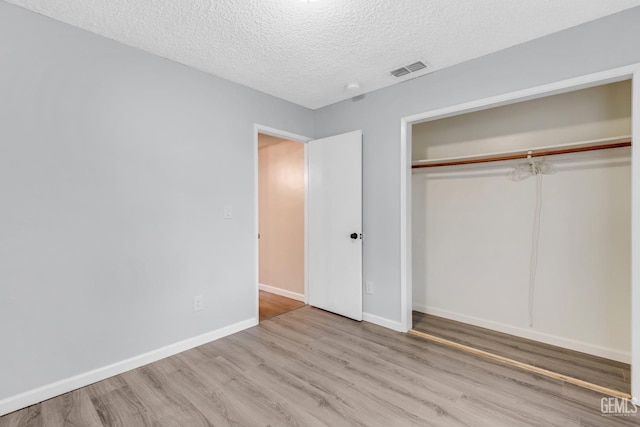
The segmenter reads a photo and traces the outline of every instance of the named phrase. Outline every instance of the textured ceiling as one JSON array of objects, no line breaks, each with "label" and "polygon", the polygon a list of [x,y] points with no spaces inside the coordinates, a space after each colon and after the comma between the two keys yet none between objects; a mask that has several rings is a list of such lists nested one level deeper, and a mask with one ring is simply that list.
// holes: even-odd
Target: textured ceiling
[{"label": "textured ceiling", "polygon": [[[308,3],[302,0],[8,0],[9,2],[221,77],[313,109],[323,106],[499,50],[638,5],[640,0],[322,0]],[[389,75],[389,71],[418,60],[429,61],[431,68],[398,79]],[[347,91],[346,84],[353,81],[361,82],[361,90]]]}]

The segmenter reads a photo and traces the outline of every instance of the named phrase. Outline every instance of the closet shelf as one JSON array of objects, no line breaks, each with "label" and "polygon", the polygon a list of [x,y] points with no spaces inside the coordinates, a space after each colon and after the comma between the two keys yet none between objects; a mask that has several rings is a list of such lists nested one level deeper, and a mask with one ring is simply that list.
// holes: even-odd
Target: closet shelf
[{"label": "closet shelf", "polygon": [[412,162],[412,168],[416,169],[422,168],[473,164],[500,161],[526,159],[530,156],[535,157],[591,151],[616,148],[627,147],[631,146],[631,135],[622,136],[549,146],[544,146],[531,149],[524,149],[511,151],[491,153],[480,155],[465,156],[435,159],[416,161]]}]

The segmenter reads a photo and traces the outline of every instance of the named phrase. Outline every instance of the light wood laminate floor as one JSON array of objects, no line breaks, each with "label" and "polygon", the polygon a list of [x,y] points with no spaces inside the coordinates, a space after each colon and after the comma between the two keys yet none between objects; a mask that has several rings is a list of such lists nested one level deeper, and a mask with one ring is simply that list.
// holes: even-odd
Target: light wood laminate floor
[{"label": "light wood laminate floor", "polygon": [[259,291],[259,321],[267,320],[271,318],[305,306],[304,302],[299,301],[264,291]]},{"label": "light wood laminate floor", "polygon": [[413,316],[413,329],[422,332],[502,356],[561,374],[623,392],[630,393],[630,365],[522,338],[414,311]]},{"label": "light wood laminate floor", "polygon": [[640,417],[603,417],[600,412],[600,394],[491,362],[444,346],[363,322],[359,323],[308,306],[265,321],[255,327],[0,418],[0,426],[190,426],[472,426],[637,426]]}]

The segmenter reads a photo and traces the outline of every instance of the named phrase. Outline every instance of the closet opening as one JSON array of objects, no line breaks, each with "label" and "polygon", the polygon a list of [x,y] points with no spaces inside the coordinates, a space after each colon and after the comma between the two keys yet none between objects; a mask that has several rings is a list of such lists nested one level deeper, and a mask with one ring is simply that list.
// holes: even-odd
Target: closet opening
[{"label": "closet opening", "polygon": [[504,363],[616,397],[631,398],[634,379],[630,366],[638,355],[634,347],[633,319],[640,306],[632,299],[638,295],[638,265],[631,252],[638,239],[637,208],[638,188],[631,176],[638,176],[638,154],[632,151],[633,134],[638,125],[637,109],[632,108],[638,98],[631,81],[635,68],[631,67],[427,113],[403,119],[404,174],[403,189],[403,283],[404,319],[409,333]]},{"label": "closet opening", "polygon": [[305,144],[278,136],[258,132],[258,239],[259,296],[258,301],[260,322],[299,308],[305,306],[305,240],[306,178]]}]

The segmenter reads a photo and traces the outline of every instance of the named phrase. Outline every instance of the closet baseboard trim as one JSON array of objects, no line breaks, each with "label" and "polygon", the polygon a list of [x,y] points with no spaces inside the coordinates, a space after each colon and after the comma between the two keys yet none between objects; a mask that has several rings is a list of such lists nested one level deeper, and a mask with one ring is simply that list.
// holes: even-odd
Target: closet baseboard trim
[{"label": "closet baseboard trim", "polygon": [[295,300],[304,302],[305,300],[304,295],[272,286],[260,283],[258,288],[263,291],[267,292]]},{"label": "closet baseboard trim", "polygon": [[216,340],[254,326],[258,324],[258,319],[252,318],[216,330],[150,351],[119,362],[77,375],[52,383],[0,400],[0,416],[10,413],[15,411],[106,379],[140,367]]},{"label": "closet baseboard trim", "polygon": [[420,304],[413,304],[413,310],[419,312],[436,316],[508,334],[572,350],[629,364],[631,363],[631,354],[629,353],[596,345],[536,331],[509,325],[498,322],[483,319]]},{"label": "closet baseboard trim", "polygon": [[631,394],[612,389],[598,385],[531,365],[468,346],[428,334],[414,330],[410,330],[408,334],[427,340],[450,347],[503,364],[514,367],[533,373],[564,382],[603,394],[619,398],[632,399]]},{"label": "closet baseboard trim", "polygon": [[402,332],[406,332],[406,330],[402,328],[402,323],[368,313],[363,312],[363,321],[375,324],[395,331]]}]

